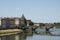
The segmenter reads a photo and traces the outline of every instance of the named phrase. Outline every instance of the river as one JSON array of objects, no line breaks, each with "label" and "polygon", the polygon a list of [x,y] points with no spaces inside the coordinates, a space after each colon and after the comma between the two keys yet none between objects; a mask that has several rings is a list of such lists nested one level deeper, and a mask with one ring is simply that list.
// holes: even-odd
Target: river
[{"label": "river", "polygon": [[19,34],[6,36],[2,36],[1,35],[0,40],[60,40],[60,29],[56,28],[58,29],[50,29],[50,31],[49,32],[45,32],[45,30],[43,29],[38,28],[37,30],[36,28],[36,32],[27,32],[29,33],[25,32]]}]

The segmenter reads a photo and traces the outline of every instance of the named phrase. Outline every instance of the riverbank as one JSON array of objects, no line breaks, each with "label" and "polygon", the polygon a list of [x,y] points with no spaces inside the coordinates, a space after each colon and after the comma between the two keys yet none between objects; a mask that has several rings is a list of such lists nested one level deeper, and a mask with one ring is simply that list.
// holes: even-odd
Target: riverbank
[{"label": "riverbank", "polygon": [[8,29],[6,30],[0,30],[0,36],[11,35],[23,32],[23,30],[19,29]]}]

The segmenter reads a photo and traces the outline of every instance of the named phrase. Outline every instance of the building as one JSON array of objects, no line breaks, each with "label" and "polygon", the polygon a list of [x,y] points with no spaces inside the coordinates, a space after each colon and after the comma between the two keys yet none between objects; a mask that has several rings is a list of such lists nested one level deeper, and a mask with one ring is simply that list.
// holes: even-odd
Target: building
[{"label": "building", "polygon": [[4,29],[8,27],[6,26],[7,24],[6,18],[2,18],[1,21],[1,26],[3,27],[0,27]]},{"label": "building", "polygon": [[14,17],[10,18],[2,18],[1,20],[2,24],[2,28],[19,28],[20,24],[20,18]]},{"label": "building", "polygon": [[0,27],[1,25],[1,19],[0,21]]},{"label": "building", "polygon": [[23,14],[20,20],[21,20],[21,22],[20,26],[23,27],[27,26],[27,22],[25,16]]},{"label": "building", "polygon": [[40,24],[41,23],[34,23],[34,26],[38,26],[39,28]]},{"label": "building", "polygon": [[10,28],[14,27],[14,19],[12,18],[3,18],[1,19],[2,23],[2,28]]},{"label": "building", "polygon": [[27,20],[27,26],[33,26],[34,24],[31,20]]},{"label": "building", "polygon": [[21,18],[15,17],[5,17],[1,19],[0,24],[2,29],[6,29],[15,28],[24,28],[28,26],[31,26],[32,25],[32,21],[30,20],[26,20],[25,16],[23,14]]},{"label": "building", "polygon": [[1,18],[0,20],[0,27],[1,25]]},{"label": "building", "polygon": [[15,19],[13,18],[6,18],[6,20],[7,26],[6,24],[7,28],[15,28]]},{"label": "building", "polygon": [[21,22],[20,18],[14,18],[15,22],[15,27],[18,28],[20,27],[20,22]]},{"label": "building", "polygon": [[10,17],[12,18],[5,17],[1,19],[2,28],[4,29],[7,28],[7,29],[10,28],[20,28],[28,26],[27,25],[26,18],[24,16],[23,14],[21,18],[15,17]]},{"label": "building", "polygon": [[27,20],[27,26],[31,26],[30,25],[31,20]]}]

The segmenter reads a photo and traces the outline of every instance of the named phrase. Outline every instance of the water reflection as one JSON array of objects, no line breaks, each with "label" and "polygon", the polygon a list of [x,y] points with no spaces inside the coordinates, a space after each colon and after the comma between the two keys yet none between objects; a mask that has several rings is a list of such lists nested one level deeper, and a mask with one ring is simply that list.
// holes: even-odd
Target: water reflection
[{"label": "water reflection", "polygon": [[6,36],[0,37],[1,40],[15,40],[15,36],[13,35],[9,36]]},{"label": "water reflection", "polygon": [[32,34],[34,33],[28,33],[22,32],[24,33],[16,34],[16,35],[4,36],[0,37],[0,40],[26,40],[27,35],[30,36],[34,35]]},{"label": "water reflection", "polygon": [[46,33],[45,29],[40,29],[40,28],[36,30],[37,32],[37,33],[41,34],[48,35],[48,34],[52,36],[60,36],[60,29],[55,28],[57,29],[51,29],[47,32]]},{"label": "water reflection", "polygon": [[[54,31],[54,30],[50,32],[40,31],[42,30],[35,32],[30,32],[28,33],[24,32],[19,34],[7,36],[2,36],[1,35],[0,40],[58,40],[60,39],[60,36],[55,34],[55,33],[57,30]],[[59,32],[60,34],[60,31]],[[54,38],[55,39],[53,39],[53,38]]]}]

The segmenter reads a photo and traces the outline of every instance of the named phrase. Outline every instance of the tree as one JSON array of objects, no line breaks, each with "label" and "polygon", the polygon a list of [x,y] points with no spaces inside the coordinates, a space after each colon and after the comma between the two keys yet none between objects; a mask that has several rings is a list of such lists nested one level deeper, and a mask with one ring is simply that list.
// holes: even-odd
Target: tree
[{"label": "tree", "polygon": [[60,23],[54,23],[54,25],[56,28],[60,28]]},{"label": "tree", "polygon": [[35,24],[32,22],[30,22],[29,25],[32,26]]}]

